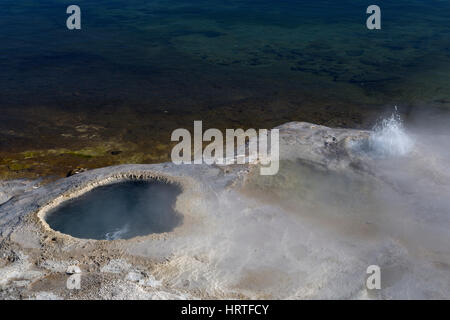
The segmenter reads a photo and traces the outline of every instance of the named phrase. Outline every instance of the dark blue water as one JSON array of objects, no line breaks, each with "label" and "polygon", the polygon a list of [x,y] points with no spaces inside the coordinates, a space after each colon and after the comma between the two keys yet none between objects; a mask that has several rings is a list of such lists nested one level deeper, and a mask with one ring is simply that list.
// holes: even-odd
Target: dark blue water
[{"label": "dark blue water", "polygon": [[176,198],[180,193],[180,189],[176,186],[157,181],[146,182],[142,181],[131,181],[99,187],[77,198],[67,201],[48,214],[46,220],[50,227],[63,233],[79,238],[105,240],[128,239],[134,237],[157,233],[170,232],[182,222],[182,216],[174,211]]},{"label": "dark blue water", "polygon": [[[120,98],[134,100],[136,94],[146,98],[163,96],[168,93],[152,92],[157,88],[176,74],[188,70],[196,74],[203,73],[212,78],[215,66],[228,66],[232,78],[235,66],[250,71],[277,66],[278,71],[287,73],[297,80],[309,76],[323,76],[329,83],[342,82],[357,85],[364,83],[377,93],[388,92],[392,83],[407,82],[414,72],[428,68],[437,72],[449,63],[449,25],[450,4],[445,1],[377,1],[382,10],[382,31],[370,31],[365,28],[366,8],[372,1],[257,1],[253,0],[229,1],[173,1],[116,0],[106,1],[76,1],[82,11],[82,31],[68,31],[65,26],[66,15],[65,10],[70,1],[46,1],[3,0],[0,14],[2,53],[1,60],[2,74],[2,102],[6,104],[15,100],[37,104],[34,95],[53,101],[57,99],[65,106],[71,107],[68,100]],[[71,94],[78,91],[81,98],[73,98]],[[190,79],[188,74],[178,80]],[[274,81],[280,75],[272,73]],[[381,82],[377,92],[375,82]],[[34,94],[25,98],[24,93]],[[138,92],[146,86],[148,90]],[[175,88],[181,84],[173,83]]]},{"label": "dark blue water", "polygon": [[[372,121],[388,108],[398,105],[400,112],[407,116],[414,108],[450,108],[450,2],[429,0],[376,1],[382,12],[382,30],[366,29],[366,8],[374,1],[326,0],[295,1],[291,0],[189,0],[150,1],[146,0],[80,0],[76,1],[48,0],[3,0],[0,6],[0,109],[0,147],[2,151],[21,152],[32,148],[46,150],[70,146],[97,145],[107,141],[131,145],[147,154],[159,144],[168,144],[171,130],[180,127],[190,128],[193,120],[203,120],[205,126],[218,128],[243,127],[266,128],[292,120],[308,121],[336,127],[370,127]],[[66,9],[69,4],[80,5],[82,13],[82,30],[71,31],[66,28]],[[82,125],[95,126],[92,132],[81,134],[73,128]]]}]

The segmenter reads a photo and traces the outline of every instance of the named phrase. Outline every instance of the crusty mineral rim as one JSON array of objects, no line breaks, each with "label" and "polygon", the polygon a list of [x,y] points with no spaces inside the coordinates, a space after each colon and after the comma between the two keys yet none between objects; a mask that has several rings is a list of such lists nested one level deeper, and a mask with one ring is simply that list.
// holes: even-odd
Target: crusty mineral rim
[{"label": "crusty mineral rim", "polygon": [[[49,233],[64,239],[75,241],[101,241],[105,242],[132,241],[138,239],[160,238],[180,232],[184,227],[190,223],[193,217],[187,214],[189,206],[193,199],[200,197],[200,193],[196,191],[199,184],[189,177],[174,177],[160,172],[144,171],[138,172],[130,172],[114,174],[106,178],[95,180],[95,179],[86,181],[82,185],[63,193],[41,208],[35,213],[38,220],[43,227],[45,233]],[[51,228],[45,219],[50,211],[67,201],[78,197],[98,187],[121,182],[131,181],[138,180],[147,181],[156,180],[175,185],[181,188],[181,193],[176,197],[175,211],[183,216],[183,223],[170,232],[160,233],[134,237],[129,239],[107,240],[102,240],[79,238],[74,237],[68,234],[62,233]]]}]

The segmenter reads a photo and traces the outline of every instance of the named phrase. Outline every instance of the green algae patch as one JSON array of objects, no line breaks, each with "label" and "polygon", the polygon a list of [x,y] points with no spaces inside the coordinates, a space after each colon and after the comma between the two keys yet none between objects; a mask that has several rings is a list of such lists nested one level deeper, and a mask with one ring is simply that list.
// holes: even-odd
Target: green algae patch
[{"label": "green algae patch", "polygon": [[24,159],[30,159],[35,158],[40,155],[37,154],[39,153],[33,152],[29,151],[31,152],[25,152],[23,153],[24,157]]},{"label": "green algae patch", "polygon": [[96,145],[70,149],[66,148],[60,148],[36,150],[28,150],[16,153],[12,152],[0,152],[0,180],[4,180],[26,178],[43,178],[51,181],[62,177],[66,177],[68,173],[76,168],[83,168],[88,170],[103,167],[122,164],[138,163],[149,164],[170,161],[169,155],[170,145],[165,146],[159,142],[140,145],[133,143],[122,143],[115,141]]},{"label": "green algae patch", "polygon": [[12,163],[8,165],[9,170],[15,171],[19,171],[28,169],[32,166],[31,165],[23,163]]},{"label": "green algae patch", "polygon": [[89,158],[106,156],[108,152],[106,148],[102,146],[98,146],[100,147],[94,147],[86,148],[78,150],[74,150],[62,149],[52,150],[52,153],[54,153],[62,155],[71,155],[76,157],[85,158],[89,159]]},{"label": "green algae patch", "polygon": [[86,158],[90,158],[94,157],[93,155],[81,152],[77,152],[75,151],[73,152],[68,152],[65,154],[72,155],[77,157]]}]

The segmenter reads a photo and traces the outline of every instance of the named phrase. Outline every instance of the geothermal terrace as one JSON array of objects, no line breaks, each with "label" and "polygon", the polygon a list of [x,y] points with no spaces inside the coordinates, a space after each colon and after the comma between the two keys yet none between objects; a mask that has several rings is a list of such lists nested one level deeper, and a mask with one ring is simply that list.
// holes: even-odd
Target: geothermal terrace
[{"label": "geothermal terrace", "polygon": [[[258,163],[235,165],[175,165],[171,163],[148,165],[123,165],[87,171],[43,186],[39,181],[3,181],[0,185],[0,298],[49,299],[107,299],[264,298],[287,299],[338,298],[380,299],[391,298],[446,298],[450,288],[449,180],[448,157],[422,136],[407,134],[392,121],[376,132],[329,128],[307,123],[293,122],[280,126],[280,172],[274,176],[260,176]],[[366,270],[369,265],[379,265],[382,271],[382,290],[370,291],[365,286]],[[81,286],[79,290],[67,290],[67,280],[72,272],[80,272]],[[127,216],[121,215],[121,205],[131,208]],[[99,221],[109,221],[108,225],[99,227]],[[85,213],[73,220],[74,212]],[[80,269],[70,272],[72,265]]]}]

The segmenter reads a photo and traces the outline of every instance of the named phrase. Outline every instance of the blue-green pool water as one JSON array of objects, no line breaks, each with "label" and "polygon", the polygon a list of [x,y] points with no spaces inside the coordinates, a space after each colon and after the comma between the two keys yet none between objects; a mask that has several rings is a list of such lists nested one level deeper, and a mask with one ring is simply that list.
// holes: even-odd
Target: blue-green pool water
[{"label": "blue-green pool water", "polygon": [[182,216],[174,210],[175,202],[180,190],[177,186],[158,181],[129,181],[99,187],[77,198],[69,200],[49,213],[46,220],[50,227],[57,231],[79,238],[105,240],[128,239],[134,237],[157,233],[169,232],[182,223]]}]

